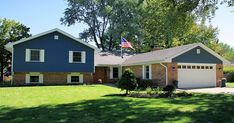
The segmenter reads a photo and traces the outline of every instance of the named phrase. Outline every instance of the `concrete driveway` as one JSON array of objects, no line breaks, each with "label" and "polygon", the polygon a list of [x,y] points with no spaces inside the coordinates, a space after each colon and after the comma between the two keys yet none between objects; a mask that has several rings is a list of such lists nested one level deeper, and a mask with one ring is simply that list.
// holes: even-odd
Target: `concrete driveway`
[{"label": "concrete driveway", "polygon": [[228,88],[226,87],[222,88],[218,87],[216,88],[207,88],[193,89],[177,89],[180,90],[190,92],[207,93],[214,94],[230,94],[234,95],[234,88]]}]

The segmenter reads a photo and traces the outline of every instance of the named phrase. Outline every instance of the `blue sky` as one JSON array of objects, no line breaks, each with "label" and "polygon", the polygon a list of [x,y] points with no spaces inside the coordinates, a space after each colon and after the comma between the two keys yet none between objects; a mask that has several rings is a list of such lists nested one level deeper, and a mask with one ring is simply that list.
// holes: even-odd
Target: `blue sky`
[{"label": "blue sky", "polygon": [[[55,28],[59,28],[77,37],[80,32],[86,28],[85,24],[79,23],[81,24],[76,24],[73,26],[67,27],[63,25],[61,25],[60,18],[63,17],[63,13],[65,8],[66,8],[66,1],[62,0],[1,0],[0,3],[1,4],[0,11],[0,18],[4,18],[13,19],[18,21],[24,24],[29,27],[30,27],[31,32],[33,35],[39,33]],[[220,6],[216,13],[216,14],[213,20],[212,18],[211,24],[214,26],[219,28],[219,40],[228,44],[234,47],[234,12],[232,13],[230,12],[234,10],[234,7],[230,8],[228,8],[225,6]]]}]

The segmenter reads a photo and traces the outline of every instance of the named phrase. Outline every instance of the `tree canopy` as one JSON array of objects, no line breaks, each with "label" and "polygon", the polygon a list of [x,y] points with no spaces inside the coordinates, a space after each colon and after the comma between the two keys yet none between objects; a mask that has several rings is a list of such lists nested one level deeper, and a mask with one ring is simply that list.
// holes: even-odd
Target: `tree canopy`
[{"label": "tree canopy", "polygon": [[[194,0],[190,1],[186,0],[87,0],[67,0],[68,5],[61,20],[62,24],[70,26],[77,22],[81,22],[89,26],[89,27],[80,34],[80,38],[87,42],[94,41],[97,47],[105,51],[108,50],[110,51],[119,49],[121,35],[131,42],[136,52],[146,52],[155,47],[168,48],[175,46],[197,42],[201,42],[215,50],[219,49],[212,46],[220,45],[217,37],[218,33],[218,29],[211,26],[205,25],[206,21],[212,19],[219,4],[227,4],[229,6],[233,6],[233,0],[228,1],[224,0],[220,1],[216,0]],[[222,55],[226,57],[231,55]]]},{"label": "tree canopy", "polygon": [[10,61],[11,61],[11,53],[4,48],[5,45],[10,42],[14,42],[19,40],[23,38],[31,36],[29,33],[30,30],[31,29],[22,24],[13,20],[5,19],[1,19],[0,17],[0,59],[1,75],[1,79],[0,81],[2,81],[3,77],[3,69],[8,66]]}]

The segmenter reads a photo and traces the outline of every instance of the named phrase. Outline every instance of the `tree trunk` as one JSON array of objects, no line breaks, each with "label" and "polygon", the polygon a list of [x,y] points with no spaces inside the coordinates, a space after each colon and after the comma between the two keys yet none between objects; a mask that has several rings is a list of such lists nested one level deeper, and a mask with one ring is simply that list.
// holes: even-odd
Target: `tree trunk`
[{"label": "tree trunk", "polygon": [[103,37],[100,37],[100,43],[102,44],[100,44],[103,51],[105,51],[105,45],[104,47]]},{"label": "tree trunk", "polygon": [[0,82],[3,82],[3,78],[4,74],[3,72],[4,70],[3,63],[1,61],[1,69],[0,67],[1,71],[0,70],[1,73]]},{"label": "tree trunk", "polygon": [[126,93],[124,94],[128,95],[129,90],[127,89],[126,88]]},{"label": "tree trunk", "polygon": [[111,34],[109,42],[109,49],[107,50],[112,51],[112,46],[113,38]]}]

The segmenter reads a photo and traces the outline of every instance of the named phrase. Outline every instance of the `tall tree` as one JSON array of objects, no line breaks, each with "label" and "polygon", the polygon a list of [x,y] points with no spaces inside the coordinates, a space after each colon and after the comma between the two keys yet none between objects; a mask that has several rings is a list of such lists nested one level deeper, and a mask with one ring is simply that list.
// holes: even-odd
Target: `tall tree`
[{"label": "tall tree", "polygon": [[5,45],[10,42],[14,42],[19,40],[23,38],[31,36],[29,33],[30,30],[31,29],[22,24],[13,20],[3,19],[0,18],[0,59],[1,79],[0,81],[4,80],[3,79],[3,72],[4,68],[6,68],[11,60],[11,53],[4,48],[4,44]]},{"label": "tall tree", "polygon": [[64,24],[70,26],[76,23],[77,22],[82,22],[88,25],[88,29],[84,30],[84,32],[80,34],[80,37],[86,41],[91,41],[93,40],[98,48],[100,48],[105,51],[106,49],[111,50],[117,46],[119,45],[121,35],[126,34],[130,31],[133,32],[137,32],[137,30],[139,26],[139,24],[134,24],[137,22],[135,18],[139,16],[138,15],[136,15],[137,6],[144,0],[88,0],[67,0],[68,4],[68,9],[67,7],[64,13],[64,17],[60,19],[63,25]]}]

